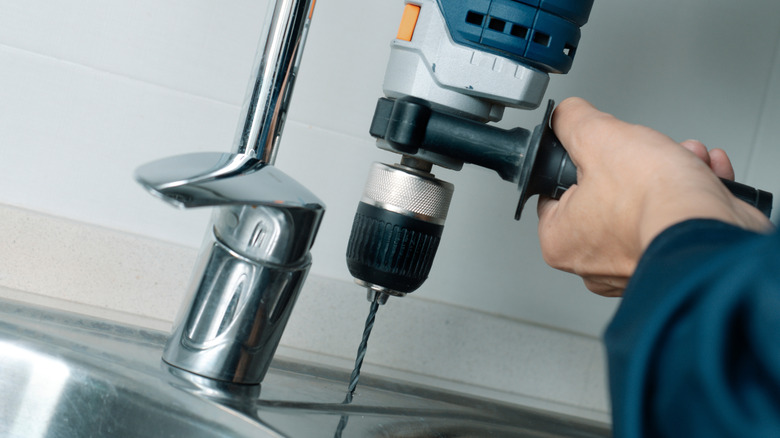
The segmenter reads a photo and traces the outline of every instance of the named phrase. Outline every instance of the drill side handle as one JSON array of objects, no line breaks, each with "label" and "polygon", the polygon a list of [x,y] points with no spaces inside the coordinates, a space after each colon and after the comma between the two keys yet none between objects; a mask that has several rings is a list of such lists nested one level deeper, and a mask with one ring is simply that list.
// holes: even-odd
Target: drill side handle
[{"label": "drill side handle", "polygon": [[[520,176],[520,171],[525,165],[527,148],[532,136],[530,131],[520,128],[506,130],[462,117],[438,111],[425,100],[406,96],[396,99],[380,98],[377,104],[370,130],[372,136],[383,140],[397,152],[413,156],[421,150],[443,156],[460,164],[465,163],[473,164],[496,171],[503,180],[518,183]],[[448,167],[444,163],[433,163]]]},{"label": "drill side handle", "polygon": [[[523,207],[528,198],[536,194],[550,197],[558,200],[568,188],[577,183],[577,169],[570,157],[551,128],[549,121],[554,103],[550,101],[543,123],[536,128],[534,137],[528,151],[532,154],[536,148],[533,169],[527,177],[525,190],[521,187],[521,199],[517,209],[515,218],[519,219]],[[759,209],[765,216],[770,217],[773,204],[773,194],[738,182],[720,178],[723,183],[735,197]]]},{"label": "drill side handle", "polygon": [[[496,171],[502,179],[518,184],[520,198],[514,218],[519,220],[525,202],[534,195],[548,196],[558,200],[569,187],[577,182],[577,170],[568,154],[550,127],[550,120],[555,103],[550,99],[543,121],[533,132],[520,128],[506,130],[472,120],[435,110],[426,100],[410,97],[404,97],[397,99],[379,98],[370,130],[370,135],[384,140],[397,152],[413,156],[421,150],[434,153],[457,161],[473,164]],[[771,213],[773,197],[771,193],[732,181],[722,180],[725,186],[738,198],[757,208],[768,217]]]}]

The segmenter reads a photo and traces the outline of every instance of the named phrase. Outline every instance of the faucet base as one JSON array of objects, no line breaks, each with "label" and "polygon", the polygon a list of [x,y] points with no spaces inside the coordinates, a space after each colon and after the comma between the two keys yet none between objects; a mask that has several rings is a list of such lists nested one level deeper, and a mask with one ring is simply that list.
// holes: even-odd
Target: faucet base
[{"label": "faucet base", "polygon": [[248,259],[231,250],[210,232],[199,256],[189,289],[189,294],[163,354],[163,360],[173,366],[201,376],[229,382],[254,385],[262,382],[310,267],[310,258],[308,254],[302,263],[290,267],[265,263]]}]

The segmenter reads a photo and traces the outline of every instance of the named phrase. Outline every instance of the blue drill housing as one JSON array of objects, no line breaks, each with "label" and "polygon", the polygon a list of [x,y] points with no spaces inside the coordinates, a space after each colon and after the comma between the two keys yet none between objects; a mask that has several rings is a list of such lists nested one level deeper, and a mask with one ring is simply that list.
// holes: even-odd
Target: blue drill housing
[{"label": "blue drill housing", "polygon": [[580,38],[580,27],[586,23],[593,4],[592,0],[437,0],[454,42],[513,59],[549,73],[567,73],[571,68]]}]

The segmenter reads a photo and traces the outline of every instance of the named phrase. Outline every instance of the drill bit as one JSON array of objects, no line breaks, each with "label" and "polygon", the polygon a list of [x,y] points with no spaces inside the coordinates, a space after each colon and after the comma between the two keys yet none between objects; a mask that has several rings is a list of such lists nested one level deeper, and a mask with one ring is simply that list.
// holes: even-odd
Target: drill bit
[{"label": "drill bit", "polygon": [[375,317],[381,301],[375,297],[371,302],[370,310],[366,321],[362,339],[358,348],[357,355],[354,368],[351,374],[344,404],[348,404],[351,403],[360,376],[360,372],[366,352],[368,340],[374,325]]},{"label": "drill bit", "polygon": [[[382,304],[386,301],[387,297],[380,294],[373,293],[369,289],[369,295],[371,298],[371,304],[368,316],[366,321],[362,338],[358,350],[354,368],[350,376],[350,380],[345,398],[342,404],[348,404],[352,402],[354,393],[356,389],[359,379],[363,361],[367,350],[367,342],[373,328],[376,314],[380,304]],[[347,414],[343,414],[337,427],[334,438],[341,438],[343,432],[347,425],[349,417]]]}]

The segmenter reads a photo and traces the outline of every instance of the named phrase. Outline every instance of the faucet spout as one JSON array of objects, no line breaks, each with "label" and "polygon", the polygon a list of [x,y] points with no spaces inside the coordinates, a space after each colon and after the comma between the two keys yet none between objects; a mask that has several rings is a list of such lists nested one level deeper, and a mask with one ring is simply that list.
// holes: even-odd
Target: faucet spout
[{"label": "faucet spout", "polygon": [[163,159],[138,167],[135,179],[152,194],[177,207],[216,207],[189,284],[188,293],[163,354],[163,360],[173,366],[200,376],[240,384],[258,385],[265,375],[311,264],[310,251],[324,212],[324,204],[303,186],[273,166],[310,17],[313,0],[277,0],[271,11],[267,36],[260,46],[232,153],[197,153]]},{"label": "faucet spout", "polygon": [[253,76],[249,83],[234,142],[234,152],[238,154],[246,154],[269,164],[274,164],[277,149],[286,117],[288,107],[309,26],[313,4],[312,0],[277,0],[273,8],[269,10],[268,33],[256,56],[253,71]]}]

